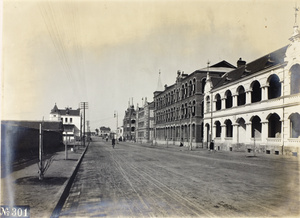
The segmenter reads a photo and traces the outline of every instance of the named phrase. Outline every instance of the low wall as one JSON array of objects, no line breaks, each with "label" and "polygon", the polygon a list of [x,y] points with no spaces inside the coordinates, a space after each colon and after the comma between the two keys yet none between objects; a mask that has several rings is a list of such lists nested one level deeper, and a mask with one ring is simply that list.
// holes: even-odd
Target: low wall
[{"label": "low wall", "polygon": [[[10,163],[25,156],[27,157],[30,156],[34,157],[38,156],[39,152],[39,129],[25,127],[5,124],[1,124],[1,163],[5,162]],[[59,150],[64,147],[62,143],[62,133],[58,131],[43,131],[43,144],[44,154],[50,153]]]}]

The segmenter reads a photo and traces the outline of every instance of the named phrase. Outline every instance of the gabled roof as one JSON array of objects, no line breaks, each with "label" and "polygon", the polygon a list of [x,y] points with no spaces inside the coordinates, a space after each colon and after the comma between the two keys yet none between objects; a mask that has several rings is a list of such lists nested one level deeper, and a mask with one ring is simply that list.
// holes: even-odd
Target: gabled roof
[{"label": "gabled roof", "polygon": [[237,68],[235,66],[224,60],[211,66],[213,68]]},{"label": "gabled roof", "polygon": [[71,108],[68,107],[64,109],[58,109],[57,105],[55,103],[55,105],[51,111],[50,114],[56,114],[65,115],[76,116],[80,116],[80,110],[79,108],[75,110]]},{"label": "gabled roof", "polygon": [[285,46],[281,48],[264,56],[257,59],[241,67],[231,71],[223,75],[214,85],[213,89],[215,89],[222,86],[238,80],[244,77],[246,77],[253,74],[265,69],[284,63],[285,54],[288,46]]}]

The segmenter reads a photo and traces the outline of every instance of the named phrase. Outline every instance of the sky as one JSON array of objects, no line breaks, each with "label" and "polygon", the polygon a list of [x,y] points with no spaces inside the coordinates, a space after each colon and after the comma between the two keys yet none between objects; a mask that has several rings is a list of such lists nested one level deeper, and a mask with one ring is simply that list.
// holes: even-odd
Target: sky
[{"label": "sky", "polygon": [[162,84],[172,85],[175,81],[178,69],[189,74],[198,69],[205,68],[208,61],[212,64],[225,60],[234,65],[240,57],[249,62],[288,44],[295,21],[295,0],[227,0],[142,0],[138,1],[120,0],[111,1],[99,0],[3,0],[2,7],[1,96],[1,120],[48,120],[50,112],[55,104],[60,108],[71,107],[76,110],[81,102],[88,102],[87,116],[92,131],[101,126],[116,128],[116,120],[114,113],[118,113],[118,126],[122,126],[122,120],[129,103],[141,106],[146,97],[148,101],[153,101],[153,93],[157,88],[159,73],[160,71]]}]

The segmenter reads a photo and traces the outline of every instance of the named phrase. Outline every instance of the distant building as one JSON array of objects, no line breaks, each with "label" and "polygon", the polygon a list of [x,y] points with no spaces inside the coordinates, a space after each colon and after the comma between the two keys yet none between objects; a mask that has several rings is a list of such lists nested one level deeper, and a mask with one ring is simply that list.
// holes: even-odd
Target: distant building
[{"label": "distant building", "polygon": [[130,105],[129,103],[127,110],[125,111],[125,115],[123,121],[123,137],[125,140],[134,141],[136,140],[135,136],[136,128],[136,110],[134,109],[134,105]]},{"label": "distant building", "polygon": [[109,136],[110,136],[111,130],[109,127],[105,127],[103,126],[99,128],[100,132],[99,130],[99,136],[103,138],[105,138]]},{"label": "distant building", "polygon": [[56,103],[50,113],[50,121],[60,121],[63,123],[64,133],[64,140],[74,140],[78,138],[80,138],[81,130],[81,119],[80,108],[76,109],[75,110],[70,107],[66,107],[65,109],[58,109]]},{"label": "distant building", "polygon": [[211,140],[214,139],[215,149],[219,150],[238,151],[256,152],[270,154],[277,154],[298,155],[300,146],[300,40],[300,36],[297,23],[294,26],[294,33],[290,39],[290,44],[263,56],[251,62],[247,63],[241,59],[238,62],[238,68],[225,74],[220,78],[215,78],[210,72],[207,74],[204,99],[205,99],[204,112],[204,143],[207,148]]},{"label": "distant building", "polygon": [[136,140],[139,142],[146,142],[148,143],[153,141],[154,127],[154,103],[152,102],[147,102],[147,97],[143,106],[144,107],[137,107],[136,116]]}]

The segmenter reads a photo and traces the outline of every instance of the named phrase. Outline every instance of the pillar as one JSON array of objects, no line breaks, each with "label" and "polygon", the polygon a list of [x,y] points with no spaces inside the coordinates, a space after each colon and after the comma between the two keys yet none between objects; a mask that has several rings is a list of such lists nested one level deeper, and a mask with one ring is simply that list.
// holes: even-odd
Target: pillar
[{"label": "pillar", "polygon": [[233,100],[232,104],[232,107],[236,107],[237,105],[237,95],[236,94],[232,96],[232,102]]},{"label": "pillar", "polygon": [[238,126],[240,125],[236,124],[233,124],[233,135],[232,142],[233,144],[237,144],[238,142]]},{"label": "pillar", "polygon": [[251,92],[252,91],[248,90],[246,92],[246,104],[250,104],[251,102]]},{"label": "pillar", "polygon": [[262,123],[262,127],[261,140],[262,143],[267,143],[268,133],[268,121],[263,121],[265,122],[260,122]]}]

